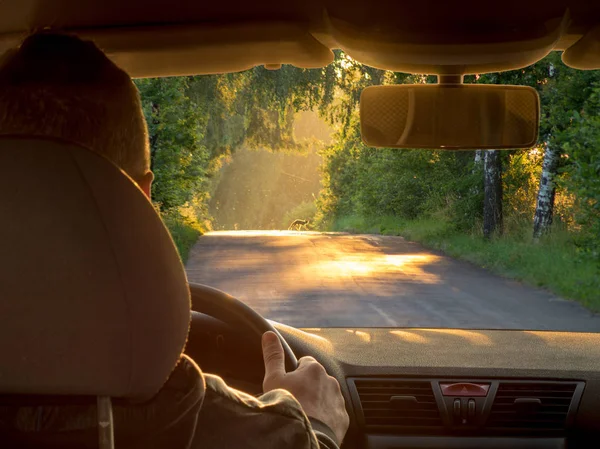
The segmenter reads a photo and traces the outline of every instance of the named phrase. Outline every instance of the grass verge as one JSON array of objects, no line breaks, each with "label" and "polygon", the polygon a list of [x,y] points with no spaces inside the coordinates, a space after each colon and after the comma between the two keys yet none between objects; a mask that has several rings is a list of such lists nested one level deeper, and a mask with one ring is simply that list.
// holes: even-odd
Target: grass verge
[{"label": "grass verge", "polygon": [[204,231],[199,224],[178,212],[172,211],[166,213],[162,213],[161,216],[173,239],[183,263],[185,264],[188,258],[190,250]]},{"label": "grass verge", "polygon": [[593,311],[600,311],[600,274],[598,266],[578,253],[573,235],[564,230],[557,230],[536,244],[531,243],[531,231],[528,226],[515,230],[510,234],[488,241],[476,233],[468,234],[454,230],[450,223],[439,219],[420,219],[409,221],[387,216],[372,218],[353,216],[346,216],[333,220],[329,230],[390,235],[400,235],[410,240],[418,242],[431,249],[440,250],[453,257],[471,262],[500,275],[519,280],[534,286],[546,288],[563,297],[576,300]]}]

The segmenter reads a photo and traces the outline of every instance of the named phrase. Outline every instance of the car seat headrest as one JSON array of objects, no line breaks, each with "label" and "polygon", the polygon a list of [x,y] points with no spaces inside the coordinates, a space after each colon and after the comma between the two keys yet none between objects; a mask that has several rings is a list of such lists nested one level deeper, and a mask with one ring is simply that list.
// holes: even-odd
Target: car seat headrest
[{"label": "car seat headrest", "polygon": [[186,342],[190,320],[190,297],[185,272],[171,237],[150,202],[134,182],[108,160],[97,154],[74,145],[49,140],[1,137],[0,142],[0,240],[0,394],[88,395],[133,398],[149,398],[160,389],[177,363]]}]

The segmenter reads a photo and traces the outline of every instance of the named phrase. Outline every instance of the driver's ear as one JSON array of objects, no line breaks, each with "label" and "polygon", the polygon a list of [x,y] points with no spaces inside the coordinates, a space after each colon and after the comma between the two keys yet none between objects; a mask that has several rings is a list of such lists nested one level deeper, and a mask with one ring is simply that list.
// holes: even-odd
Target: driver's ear
[{"label": "driver's ear", "polygon": [[152,172],[148,171],[142,178],[141,180],[138,180],[138,184],[141,189],[146,195],[150,200],[151,198],[151,187],[154,177]]}]

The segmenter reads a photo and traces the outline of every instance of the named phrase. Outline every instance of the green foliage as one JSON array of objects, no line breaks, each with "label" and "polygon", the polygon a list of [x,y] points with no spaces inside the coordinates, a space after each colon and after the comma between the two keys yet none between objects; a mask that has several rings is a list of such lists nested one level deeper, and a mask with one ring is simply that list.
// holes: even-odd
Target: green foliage
[{"label": "green foliage", "polygon": [[[277,150],[303,150],[309,143],[296,143],[293,133],[293,117],[295,111],[312,109],[319,101],[330,101],[331,93],[321,80],[331,77],[331,70],[303,70],[285,66],[281,70],[271,71],[258,67],[245,72],[233,74],[136,80],[136,85],[140,91],[144,113],[148,124],[151,149],[151,167],[155,175],[152,197],[162,211],[175,211],[192,203],[206,206],[210,198],[211,180],[221,166],[222,159],[241,147]],[[199,211],[207,208],[197,207]]]},{"label": "green foliage", "polygon": [[209,152],[202,142],[205,117],[188,96],[190,79],[185,77],[136,80],[136,84],[140,90],[144,111],[148,125],[151,147],[151,168],[154,172],[153,197],[164,211],[175,209],[192,200],[196,194],[205,190],[205,177],[209,159]]},{"label": "green foliage", "polygon": [[581,113],[574,112],[572,126],[564,133],[568,140],[565,144],[565,149],[571,163],[568,167],[569,178],[564,182],[576,196],[578,208],[576,219],[581,228],[578,246],[584,251],[600,262],[600,107],[600,87],[595,87]]},{"label": "green foliage", "polygon": [[[318,217],[321,222],[328,222],[341,215],[356,214],[371,216],[393,215],[403,219],[434,217],[442,213],[449,217],[457,230],[470,231],[480,224],[483,205],[482,164],[474,165],[474,152],[448,152],[377,149],[369,149],[361,143],[356,106],[361,89],[370,83],[431,82],[429,78],[397,74],[366,68],[341,54],[335,63],[338,70],[345,68],[338,82],[340,89],[336,105],[327,109],[338,113],[328,116],[340,126],[335,144],[323,151],[323,178],[324,188],[318,202],[319,210]],[[573,126],[574,111],[580,111],[592,94],[594,80],[600,79],[600,71],[584,72],[571,69],[562,64],[559,53],[554,53],[531,67],[508,72],[466,77],[465,82],[518,84],[532,86],[540,93],[542,109],[541,143],[568,147],[569,142],[579,141],[583,132]],[[509,225],[532,219],[541,169],[543,152],[538,149],[502,152],[504,195]],[[592,172],[579,170],[579,176],[575,176],[572,167],[579,167],[576,155],[562,159],[562,173],[573,173],[568,192],[564,187],[558,194],[559,203],[557,214],[563,223],[571,224],[574,211],[566,199],[579,189],[576,185],[593,185]],[[581,147],[577,154],[584,158]]]},{"label": "green foliage", "polygon": [[191,218],[185,216],[177,211],[172,210],[161,214],[162,219],[170,233],[177,248],[183,263],[187,261],[191,247],[195,244],[198,238],[204,231],[198,223]]},{"label": "green foliage", "polygon": [[339,136],[336,144],[324,150],[323,181],[324,189],[318,203],[320,209],[319,220],[323,222],[338,216],[356,213],[366,216],[394,215],[405,220],[441,210],[450,210],[457,228],[470,228],[473,220],[481,215],[482,190],[480,169],[473,164],[473,152],[453,152],[410,150],[376,149],[366,147],[361,141],[358,121],[353,117],[344,137]]}]

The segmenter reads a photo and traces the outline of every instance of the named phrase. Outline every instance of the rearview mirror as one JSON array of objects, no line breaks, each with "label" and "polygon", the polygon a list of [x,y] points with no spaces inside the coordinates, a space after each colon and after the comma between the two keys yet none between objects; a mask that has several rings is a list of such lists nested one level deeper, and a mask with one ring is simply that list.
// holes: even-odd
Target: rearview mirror
[{"label": "rearview mirror", "polygon": [[376,147],[450,149],[495,149],[526,148],[534,146],[537,142],[539,122],[539,96],[533,88],[523,86],[450,84],[444,85],[392,85],[367,87],[362,92],[360,102],[360,114],[362,139],[366,145]]}]

